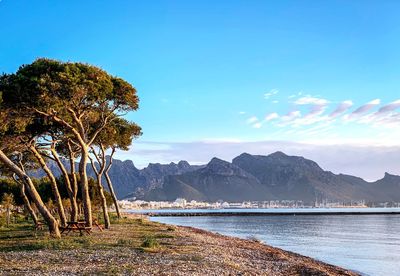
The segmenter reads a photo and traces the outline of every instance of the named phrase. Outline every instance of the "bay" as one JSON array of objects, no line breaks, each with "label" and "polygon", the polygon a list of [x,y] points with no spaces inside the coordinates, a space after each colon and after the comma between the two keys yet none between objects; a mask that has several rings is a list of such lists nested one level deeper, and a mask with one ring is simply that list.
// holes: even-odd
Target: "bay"
[{"label": "bay", "polygon": [[[375,215],[307,215],[296,214],[296,216],[290,215],[272,216],[267,214],[259,216],[196,216],[174,217],[152,217],[151,220],[163,223],[194,227],[222,234],[244,238],[254,237],[267,244],[314,258],[332,264],[356,271],[364,275],[400,275],[400,215],[387,215],[383,214]],[[239,210],[234,211],[244,212],[250,210],[246,209]],[[163,210],[163,212],[170,212],[179,210]],[[275,208],[271,212],[277,212]]]}]

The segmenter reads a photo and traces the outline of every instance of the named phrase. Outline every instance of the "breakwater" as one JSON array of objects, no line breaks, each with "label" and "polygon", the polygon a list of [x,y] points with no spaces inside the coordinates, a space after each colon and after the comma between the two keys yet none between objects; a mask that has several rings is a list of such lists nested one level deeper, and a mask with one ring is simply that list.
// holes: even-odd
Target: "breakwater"
[{"label": "breakwater", "polygon": [[167,212],[159,212],[155,211],[149,212],[144,212],[140,214],[152,217],[173,217],[196,216],[289,216],[320,215],[400,215],[400,211],[337,211],[302,211],[295,211],[285,212],[281,211],[277,212],[246,212],[242,211],[238,212],[233,211],[225,212],[221,211],[215,212],[211,211],[207,212],[193,212],[187,211],[181,212],[177,211]]}]

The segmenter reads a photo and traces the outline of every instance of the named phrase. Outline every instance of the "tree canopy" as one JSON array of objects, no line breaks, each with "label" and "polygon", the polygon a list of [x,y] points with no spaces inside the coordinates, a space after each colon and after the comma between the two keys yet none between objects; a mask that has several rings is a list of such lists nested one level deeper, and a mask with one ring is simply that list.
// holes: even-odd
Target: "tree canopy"
[{"label": "tree canopy", "polygon": [[[12,157],[17,153],[37,164],[47,175],[62,224],[66,222],[63,206],[63,199],[59,189],[60,183],[63,191],[67,190],[72,208],[77,211],[78,180],[81,200],[87,227],[92,225],[91,200],[94,191],[89,191],[89,182],[86,171],[91,149],[96,148],[102,151],[103,168],[101,172],[108,171],[112,162],[106,167],[105,150],[111,149],[111,155],[118,149],[127,150],[134,139],[141,135],[141,127],[121,117],[127,113],[138,109],[139,100],[134,87],[125,80],[111,75],[97,66],[76,62],[63,62],[44,58],[40,58],[30,64],[22,65],[14,74],[3,74],[0,78],[0,161],[23,187],[27,189],[29,197],[36,205],[56,236],[57,222],[47,209],[34,183],[26,172],[25,162],[16,162]],[[63,181],[57,180],[47,163],[51,161],[56,162],[63,175]],[[106,214],[106,198],[102,190],[101,175],[98,179],[97,192],[102,200],[104,213]],[[75,160],[79,156],[79,175],[75,171]],[[67,168],[63,160],[69,160],[69,172]],[[111,180],[107,179],[110,187]],[[73,214],[71,218],[77,218]]]}]

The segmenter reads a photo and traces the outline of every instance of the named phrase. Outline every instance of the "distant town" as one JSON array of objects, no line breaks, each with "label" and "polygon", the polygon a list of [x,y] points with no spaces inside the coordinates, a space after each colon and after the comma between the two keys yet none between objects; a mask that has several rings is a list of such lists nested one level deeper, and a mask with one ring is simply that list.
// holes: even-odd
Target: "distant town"
[{"label": "distant town", "polygon": [[131,209],[186,209],[243,209],[247,208],[250,209],[282,208],[358,208],[379,207],[388,208],[393,207],[400,208],[400,202],[367,203],[364,200],[347,202],[335,202],[327,200],[315,201],[313,205],[306,204],[302,201],[292,200],[282,200],[260,201],[229,202],[222,201],[212,202],[205,202],[192,200],[190,201],[183,198],[177,198],[174,202],[164,201],[154,201],[132,200],[120,200],[119,205],[121,208],[126,210]]}]

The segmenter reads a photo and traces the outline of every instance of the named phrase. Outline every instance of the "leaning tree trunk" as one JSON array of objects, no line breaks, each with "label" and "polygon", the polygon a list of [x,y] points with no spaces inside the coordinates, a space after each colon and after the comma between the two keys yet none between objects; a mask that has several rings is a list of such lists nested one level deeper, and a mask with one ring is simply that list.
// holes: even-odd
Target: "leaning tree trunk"
[{"label": "leaning tree trunk", "polygon": [[51,171],[48,167],[45,161],[35,147],[35,146],[31,145],[29,148],[34,155],[38,161],[42,168],[50,179],[51,186],[54,198],[56,202],[56,204],[60,218],[61,223],[62,227],[67,225],[67,220],[65,214],[64,208],[62,203],[62,199],[57,186],[57,182],[56,179]]},{"label": "leaning tree trunk", "polygon": [[81,146],[81,157],[79,165],[80,183],[82,195],[82,199],[86,224],[87,227],[92,227],[92,216],[91,205],[89,189],[88,184],[87,170],[86,166],[88,161],[89,152],[88,151],[88,147]]},{"label": "leaning tree trunk", "polygon": [[24,183],[21,183],[21,195],[24,202],[25,207],[29,213],[35,225],[37,225],[39,221],[36,214],[33,209],[25,192],[25,187]]},{"label": "leaning tree trunk", "polygon": [[1,149],[0,152],[0,161],[4,164],[21,179],[24,183],[28,193],[33,201],[36,205],[39,211],[48,225],[50,234],[54,237],[59,238],[61,237],[59,229],[57,220],[53,217],[43,202],[32,181],[30,177],[26,174],[7,157]]},{"label": "leaning tree trunk", "polygon": [[117,199],[114,191],[112,182],[108,174],[108,171],[106,171],[105,174],[106,182],[107,182],[110,193],[115,207],[118,219],[119,218],[121,218],[121,216],[119,208],[118,201]]},{"label": "leaning tree trunk", "polygon": [[[109,164],[106,169],[104,174],[106,179],[111,196],[116,210],[117,216],[119,218],[121,218],[120,212],[118,204],[117,198],[114,191],[112,182],[110,178],[108,173],[111,168],[113,162],[112,159],[113,155],[115,151],[115,148],[113,148],[111,153],[110,158]],[[106,159],[103,153],[103,161],[105,164],[106,160]]]},{"label": "leaning tree trunk", "polygon": [[110,221],[107,206],[106,198],[104,193],[104,189],[102,185],[102,179],[101,181],[102,175],[98,175],[97,177],[97,181],[98,189],[101,200],[103,213],[104,221],[104,225],[106,229],[109,229],[110,227]]},{"label": "leaning tree trunk", "polygon": [[39,221],[36,214],[31,206],[30,202],[25,192],[25,186],[24,182],[19,181],[15,175],[14,173],[14,181],[20,186],[20,190],[21,196],[23,200],[24,204],[24,206],[30,215],[35,225],[37,225]]},{"label": "leaning tree trunk", "polygon": [[[91,159],[90,159],[93,170],[95,172],[97,179],[97,185],[98,191],[101,199],[102,211],[103,209],[104,225],[106,229],[110,229],[110,221],[107,206],[106,198],[104,193],[104,189],[102,183],[102,176],[104,172],[105,168],[105,164],[104,162],[99,162],[99,169],[98,171],[93,160]],[[96,160],[101,161],[97,156],[96,155]]]},{"label": "leaning tree trunk", "polygon": [[76,197],[74,197],[74,192],[72,189],[70,179],[67,171],[64,165],[60,159],[55,149],[52,146],[51,151],[52,155],[61,171],[65,182],[68,194],[71,204],[71,221],[77,221],[77,213],[78,205],[77,207]]}]

